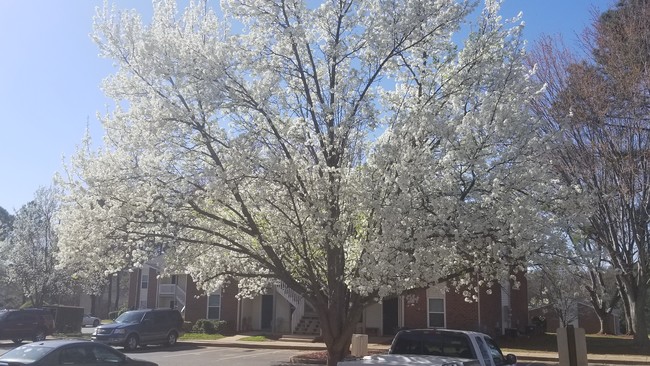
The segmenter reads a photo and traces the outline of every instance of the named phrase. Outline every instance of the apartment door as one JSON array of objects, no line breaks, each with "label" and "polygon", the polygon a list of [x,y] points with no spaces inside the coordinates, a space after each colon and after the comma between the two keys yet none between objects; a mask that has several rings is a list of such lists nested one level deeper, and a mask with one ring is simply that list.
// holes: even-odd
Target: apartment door
[{"label": "apartment door", "polygon": [[261,326],[262,330],[272,330],[273,310],[273,305],[274,295],[262,295],[262,303],[261,322]]},{"label": "apartment door", "polygon": [[393,298],[385,299],[383,301],[382,313],[383,323],[383,335],[392,335],[396,334],[398,327],[398,297]]}]

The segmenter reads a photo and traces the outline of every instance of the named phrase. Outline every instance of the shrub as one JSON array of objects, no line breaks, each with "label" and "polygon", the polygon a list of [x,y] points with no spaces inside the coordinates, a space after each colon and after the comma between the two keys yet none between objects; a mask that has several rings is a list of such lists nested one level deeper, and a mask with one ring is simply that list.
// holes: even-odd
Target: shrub
[{"label": "shrub", "polygon": [[129,310],[127,307],[121,307],[120,309],[115,311],[111,311],[108,313],[109,319],[114,320],[120,315],[125,312]]},{"label": "shrub", "polygon": [[222,320],[199,319],[192,328],[192,332],[196,333],[215,334],[222,334],[227,331],[228,327],[227,322]]}]

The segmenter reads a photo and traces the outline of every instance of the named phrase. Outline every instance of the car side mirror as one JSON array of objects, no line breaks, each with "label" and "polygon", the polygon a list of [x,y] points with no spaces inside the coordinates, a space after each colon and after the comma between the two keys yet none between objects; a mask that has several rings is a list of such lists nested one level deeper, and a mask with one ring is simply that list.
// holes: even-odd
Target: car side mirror
[{"label": "car side mirror", "polygon": [[508,365],[514,365],[517,363],[517,359],[516,355],[512,354],[507,354],[505,357],[505,364]]}]

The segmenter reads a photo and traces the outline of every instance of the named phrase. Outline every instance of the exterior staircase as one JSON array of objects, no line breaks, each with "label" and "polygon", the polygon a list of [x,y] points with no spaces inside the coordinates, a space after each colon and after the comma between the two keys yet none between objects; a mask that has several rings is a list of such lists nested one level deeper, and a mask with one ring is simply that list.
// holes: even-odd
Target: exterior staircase
[{"label": "exterior staircase", "polygon": [[293,306],[293,310],[291,322],[291,326],[292,334],[310,336],[316,336],[320,335],[320,321],[318,317],[310,314],[305,314],[305,301],[302,296],[291,289],[284,282],[280,282],[276,284],[277,291]]},{"label": "exterior staircase", "polygon": [[159,284],[158,295],[173,295],[176,302],[177,308],[181,309],[185,307],[186,303],[186,293],[181,287],[176,284]]},{"label": "exterior staircase", "polygon": [[318,317],[314,315],[304,315],[300,320],[297,325],[297,326],[294,330],[294,334],[300,335],[311,336],[316,336],[320,335],[320,321]]}]

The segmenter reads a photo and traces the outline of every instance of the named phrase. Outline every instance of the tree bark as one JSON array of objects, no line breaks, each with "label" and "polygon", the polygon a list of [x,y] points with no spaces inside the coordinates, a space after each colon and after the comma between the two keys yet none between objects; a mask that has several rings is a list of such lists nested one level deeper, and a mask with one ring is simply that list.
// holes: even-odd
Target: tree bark
[{"label": "tree bark", "polygon": [[625,334],[629,335],[633,335],[633,324],[632,320],[631,311],[630,301],[627,294],[627,290],[625,286],[621,277],[617,275],[616,279],[618,288],[621,293],[621,298],[623,302],[623,308],[624,312],[626,329],[625,330]]},{"label": "tree bark", "polygon": [[94,315],[96,314],[96,295],[92,294],[93,295],[90,295],[91,302],[91,306],[90,313]]},{"label": "tree bark", "polygon": [[603,317],[599,315],[599,321],[600,329],[598,333],[599,334],[607,334],[607,332],[605,330],[605,317]]},{"label": "tree bark", "polygon": [[108,291],[107,306],[107,310],[109,314],[112,310],[112,293],[113,281],[113,277],[114,276],[110,275],[108,277],[108,288],[107,293]]},{"label": "tree bark", "polygon": [[646,300],[646,290],[640,290],[635,299],[630,301],[631,309],[631,317],[633,320],[634,342],[638,347],[646,348],[650,345],[650,341],[648,338],[648,333],[645,310]]},{"label": "tree bark", "polygon": [[114,310],[119,310],[119,306],[120,292],[121,288],[120,287],[120,282],[121,272],[117,272],[116,277],[116,294],[115,299]]},{"label": "tree bark", "polygon": [[[331,314],[330,316],[320,316],[321,322],[321,326],[324,341],[327,347],[327,366],[336,366],[338,362],[344,359],[348,355],[354,328],[348,324],[342,324],[344,323],[339,315],[335,314]],[[340,324],[332,324],[333,321]]]}]

